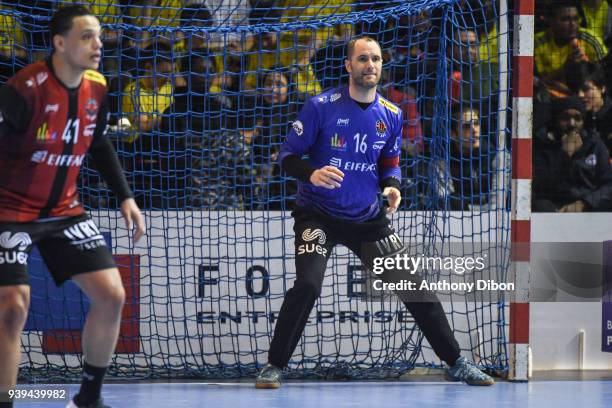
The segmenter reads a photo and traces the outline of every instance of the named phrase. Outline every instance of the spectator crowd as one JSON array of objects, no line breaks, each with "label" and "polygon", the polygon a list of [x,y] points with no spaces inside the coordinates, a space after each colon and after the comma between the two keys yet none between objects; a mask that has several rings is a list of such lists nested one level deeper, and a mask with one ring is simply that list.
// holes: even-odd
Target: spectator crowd
[{"label": "spectator crowd", "polygon": [[[500,129],[504,95],[500,90],[500,78],[509,73],[501,63],[499,23],[499,6],[495,0],[462,0],[453,5],[453,19],[444,18],[443,8],[388,16],[385,20],[368,18],[370,10],[392,7],[403,1],[302,0],[80,0],[99,16],[103,26],[104,53],[101,69],[109,81],[112,136],[140,205],[145,208],[175,209],[180,208],[248,210],[281,209],[295,192],[294,182],[281,176],[276,160],[281,143],[304,102],[321,91],[347,82],[344,70],[344,47],[351,36],[365,34],[379,40],[385,62],[380,94],[400,107],[404,118],[402,154],[404,209],[473,211],[508,207],[510,186],[509,125]],[[612,144],[612,101],[609,96],[612,60],[607,52],[612,42],[612,6],[605,0],[537,0],[536,5],[533,173],[533,210],[538,211],[607,211],[612,209],[612,171],[609,164]],[[42,23],[61,2],[49,0],[5,1],[0,6],[0,83],[27,63],[48,56],[50,40]],[[84,190],[94,196],[100,179],[87,172],[83,177]],[[104,200],[83,198],[89,206],[105,206]],[[330,25],[327,20],[345,14]]]}]

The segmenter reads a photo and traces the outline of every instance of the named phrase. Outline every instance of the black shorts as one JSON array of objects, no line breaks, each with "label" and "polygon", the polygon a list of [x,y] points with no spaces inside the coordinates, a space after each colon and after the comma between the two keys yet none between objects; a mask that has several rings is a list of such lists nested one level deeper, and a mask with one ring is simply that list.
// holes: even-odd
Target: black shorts
[{"label": "black shorts", "polygon": [[294,229],[296,236],[296,255],[300,255],[300,246],[311,243],[320,234],[323,238],[319,238],[319,243],[325,243],[327,247],[325,252],[328,256],[335,245],[339,243],[345,245],[366,263],[376,256],[387,256],[405,250],[405,247],[382,208],[374,218],[361,222],[357,222],[335,218],[312,208],[297,208],[292,214],[295,220]]},{"label": "black shorts", "polygon": [[88,214],[84,215],[51,221],[22,223],[0,222],[0,286],[7,286],[25,284],[29,284],[29,278],[27,270],[28,259],[34,245],[36,245],[57,286],[78,274],[116,267],[111,253],[103,237],[94,222]]}]

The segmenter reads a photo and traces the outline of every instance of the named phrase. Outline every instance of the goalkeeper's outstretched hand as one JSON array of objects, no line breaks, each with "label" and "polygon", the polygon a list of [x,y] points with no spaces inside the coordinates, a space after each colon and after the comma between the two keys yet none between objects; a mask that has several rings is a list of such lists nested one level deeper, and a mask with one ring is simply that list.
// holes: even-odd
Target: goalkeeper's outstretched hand
[{"label": "goalkeeper's outstretched hand", "polygon": [[393,187],[386,187],[383,191],[382,196],[387,197],[388,205],[389,205],[385,212],[388,214],[393,214],[398,208],[401,202],[401,193],[397,188]]}]

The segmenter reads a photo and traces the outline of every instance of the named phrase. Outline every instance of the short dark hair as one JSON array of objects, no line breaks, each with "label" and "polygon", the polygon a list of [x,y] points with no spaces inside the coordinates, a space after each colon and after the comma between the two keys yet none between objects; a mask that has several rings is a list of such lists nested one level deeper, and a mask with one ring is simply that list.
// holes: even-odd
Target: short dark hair
[{"label": "short dark hair", "polygon": [[351,59],[353,52],[354,54],[355,43],[360,40],[364,40],[368,42],[372,42],[376,43],[381,49],[380,45],[377,40],[371,37],[366,35],[362,35],[354,38],[350,40],[347,44],[346,49],[346,57],[347,59]]},{"label": "short dark hair", "polygon": [[560,98],[553,100],[552,105],[552,110],[554,119],[563,113],[568,110],[575,110],[580,112],[583,118],[584,118],[586,110],[585,106],[582,100],[575,96],[569,96],[571,97]]},{"label": "short dark hair", "polygon": [[164,41],[158,40],[152,42],[149,44],[137,54],[138,62],[138,75],[144,75],[145,71],[145,65],[149,64],[153,66],[163,61],[172,62],[172,49],[170,45]]},{"label": "short dark hair", "polygon": [[592,62],[580,62],[580,63],[568,65],[567,78],[567,85],[573,92],[577,92],[585,86],[588,81],[593,82],[597,87],[602,88],[607,85],[607,80],[605,72],[599,63]]},{"label": "short dark hair", "polygon": [[551,4],[551,8],[549,12],[549,17],[556,17],[559,12],[563,9],[568,8],[576,8],[580,14],[581,12],[581,8],[579,2],[576,0],[556,0]]},{"label": "short dark hair", "polygon": [[199,48],[193,48],[186,57],[182,58],[180,62],[182,71],[189,72],[192,68],[194,60],[199,59],[206,60],[210,62],[213,68],[213,71],[216,71],[217,67],[216,61],[214,57],[207,48],[197,47]]},{"label": "short dark hair", "polygon": [[191,25],[195,22],[202,26],[209,27],[213,26],[213,21],[211,13],[207,7],[203,4],[193,3],[195,4],[189,4],[183,8],[180,14],[180,25],[182,26]]},{"label": "short dark hair", "polygon": [[92,15],[93,16],[92,12],[86,7],[81,5],[75,4],[77,5],[71,5],[59,8],[53,15],[49,24],[51,39],[56,35],[64,35],[72,29],[73,23],[73,19],[76,17]]},{"label": "short dark hair", "polygon": [[289,86],[291,85],[292,75],[291,77],[292,71],[288,67],[280,65],[275,65],[270,68],[261,70],[260,70],[258,74],[258,78],[259,88],[263,88],[266,78],[272,75],[280,74],[284,76],[287,80]]}]

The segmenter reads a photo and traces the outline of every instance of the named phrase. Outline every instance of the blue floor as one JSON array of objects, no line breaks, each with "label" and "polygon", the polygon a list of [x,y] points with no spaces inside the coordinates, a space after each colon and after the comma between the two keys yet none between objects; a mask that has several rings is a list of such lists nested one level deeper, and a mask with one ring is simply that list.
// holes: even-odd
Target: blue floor
[{"label": "blue floor", "polygon": [[[379,408],[407,407],[422,408],[428,407],[477,408],[501,407],[564,408],[585,408],[612,407],[612,381],[535,381],[528,383],[516,383],[500,382],[491,387],[471,387],[462,384],[443,382],[305,382],[287,383],[279,390],[256,390],[251,383],[161,383],[107,384],[104,388],[105,401],[113,408],[177,408],[181,407],[232,408],[248,407],[285,408],[303,407],[324,408]],[[35,402],[16,404],[16,408],[64,408],[65,403]],[[79,387],[75,385],[69,387],[72,395]],[[21,385],[20,388],[36,388],[32,385]]]}]

